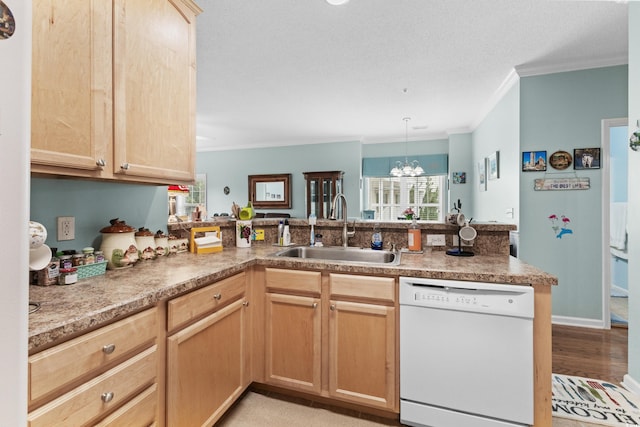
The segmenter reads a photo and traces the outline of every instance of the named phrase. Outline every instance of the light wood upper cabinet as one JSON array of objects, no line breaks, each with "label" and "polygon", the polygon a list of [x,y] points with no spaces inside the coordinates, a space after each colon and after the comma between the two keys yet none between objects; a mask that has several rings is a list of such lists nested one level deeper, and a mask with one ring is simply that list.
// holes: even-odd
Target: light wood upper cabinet
[{"label": "light wood upper cabinet", "polygon": [[122,0],[102,1],[70,0],[33,0],[32,128],[31,170],[36,173],[166,184],[192,182],[195,175],[195,133],[196,49],[195,18],[202,10],[190,0]]}]

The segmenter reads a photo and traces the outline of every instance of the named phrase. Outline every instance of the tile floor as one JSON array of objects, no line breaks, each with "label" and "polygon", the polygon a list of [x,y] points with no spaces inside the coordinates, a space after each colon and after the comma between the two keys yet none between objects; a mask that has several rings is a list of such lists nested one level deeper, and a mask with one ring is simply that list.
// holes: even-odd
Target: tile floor
[{"label": "tile floor", "polygon": [[[298,399],[293,399],[280,395],[276,396],[250,391],[217,423],[215,427],[274,427],[303,425],[307,427],[367,427],[402,426],[398,422],[372,417],[355,412],[311,403]],[[598,425],[553,417],[553,427],[598,427]]]}]

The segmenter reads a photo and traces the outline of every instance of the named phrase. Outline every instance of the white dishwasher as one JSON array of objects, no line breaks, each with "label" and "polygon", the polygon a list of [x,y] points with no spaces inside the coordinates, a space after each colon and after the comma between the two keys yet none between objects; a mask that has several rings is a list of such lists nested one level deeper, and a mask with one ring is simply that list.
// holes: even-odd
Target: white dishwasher
[{"label": "white dishwasher", "polygon": [[525,426],[533,424],[534,393],[533,388],[533,330],[534,298],[533,287],[513,285],[402,277],[400,281],[400,417],[402,424],[414,426],[453,427]]}]

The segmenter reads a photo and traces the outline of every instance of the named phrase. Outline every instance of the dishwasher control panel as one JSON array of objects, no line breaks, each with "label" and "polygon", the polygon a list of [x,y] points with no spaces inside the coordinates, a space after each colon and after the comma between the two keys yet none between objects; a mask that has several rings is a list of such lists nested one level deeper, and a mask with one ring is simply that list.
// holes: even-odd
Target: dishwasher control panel
[{"label": "dishwasher control panel", "polygon": [[432,279],[400,277],[400,304],[454,310],[473,311],[521,317],[533,318],[533,288],[525,285],[514,285],[479,282],[470,282]]}]

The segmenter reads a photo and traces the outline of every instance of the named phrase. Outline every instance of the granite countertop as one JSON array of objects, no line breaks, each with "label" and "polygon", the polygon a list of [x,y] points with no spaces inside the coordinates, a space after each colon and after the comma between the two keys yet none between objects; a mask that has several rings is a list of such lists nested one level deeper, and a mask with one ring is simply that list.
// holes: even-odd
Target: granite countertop
[{"label": "granite countertop", "polygon": [[188,291],[240,272],[253,265],[260,265],[283,268],[318,269],[361,274],[420,277],[518,284],[556,285],[558,281],[555,277],[512,257],[504,255],[491,256],[457,257],[446,256],[442,251],[427,251],[423,254],[403,253],[399,266],[367,265],[312,259],[277,258],[272,255],[281,248],[256,246],[249,249],[225,248],[222,252],[210,254],[199,254],[183,253],[139,263],[133,267],[120,270],[107,270],[105,275],[84,279],[73,285],[44,287],[30,286],[30,301],[41,303],[39,311],[29,315],[29,352],[32,353],[90,329]]}]

